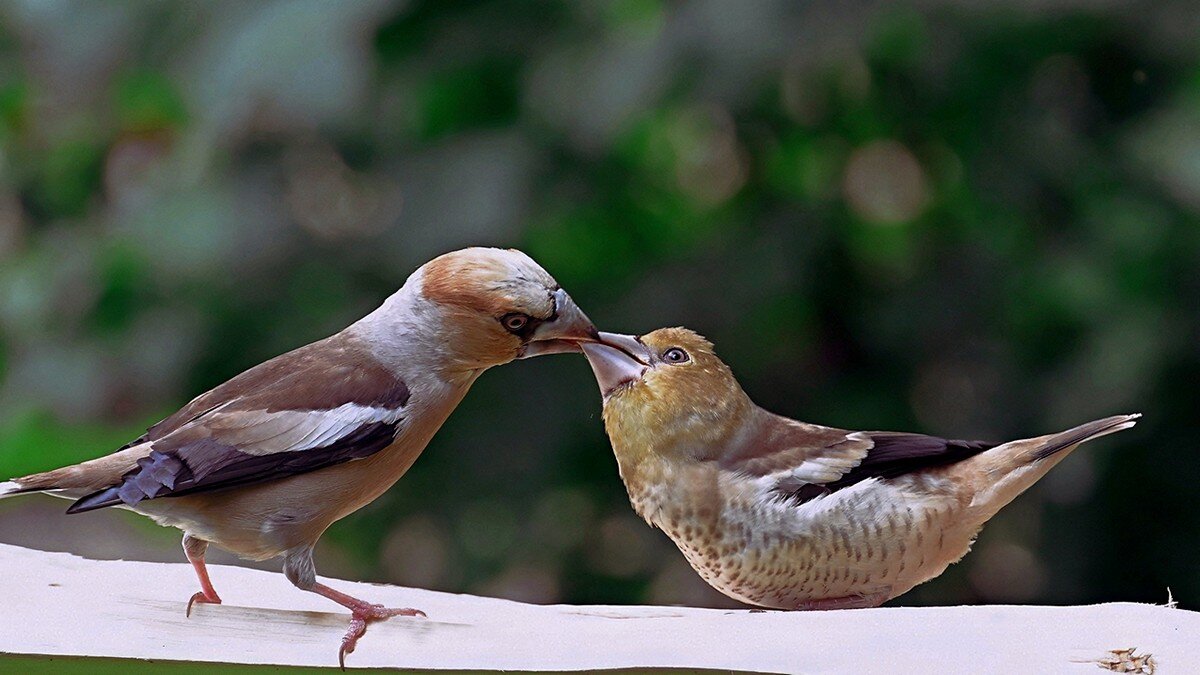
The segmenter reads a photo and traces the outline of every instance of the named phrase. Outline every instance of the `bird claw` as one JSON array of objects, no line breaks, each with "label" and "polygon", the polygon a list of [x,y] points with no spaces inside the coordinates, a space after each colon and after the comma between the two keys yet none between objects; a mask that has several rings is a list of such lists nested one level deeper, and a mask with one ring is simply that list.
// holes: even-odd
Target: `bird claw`
[{"label": "bird claw", "polygon": [[420,610],[411,608],[387,608],[379,604],[372,604],[352,609],[352,614],[348,629],[342,641],[338,656],[340,668],[345,671],[345,657],[354,651],[358,640],[365,633],[368,623],[387,619],[396,616],[410,616],[427,618],[426,613]]},{"label": "bird claw", "polygon": [[198,591],[189,599],[185,613],[185,617],[190,617],[193,606],[194,603],[209,604],[222,604],[221,598],[214,593],[211,597],[202,591]]}]

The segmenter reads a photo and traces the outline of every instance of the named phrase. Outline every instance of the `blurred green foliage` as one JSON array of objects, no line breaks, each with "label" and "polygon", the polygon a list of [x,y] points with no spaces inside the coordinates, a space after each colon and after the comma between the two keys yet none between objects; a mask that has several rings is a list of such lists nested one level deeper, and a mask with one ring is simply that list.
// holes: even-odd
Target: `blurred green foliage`
[{"label": "blurred green foliage", "polygon": [[[1200,380],[1200,73],[1195,12],[1182,3],[1147,9],[1059,2],[942,5],[509,0],[494,2],[111,3],[41,8],[19,3],[0,10],[0,477],[72,463],[113,449],[193,396],[263,359],[335,331],[374,307],[425,259],[471,243],[522,247],[556,276],[603,329],[641,332],[674,323],[708,334],[757,401],[781,413],[833,425],[1000,439],[1045,433],[1108,414],[1144,411],[1139,427],[1077,453],[994,521],[965,562],[898,603],[1165,601],[1167,585],[1186,607],[1200,598],[1200,514],[1189,502],[1199,471],[1196,382]],[[631,514],[600,424],[598,399],[583,359],[555,356],[489,372],[402,482],[376,503],[333,527],[320,548],[322,573],[541,601],[728,604],[691,573],[674,547]],[[37,500],[6,500],[0,507],[0,541],[106,555],[178,560],[176,534],[130,524],[120,512],[51,519]]]}]

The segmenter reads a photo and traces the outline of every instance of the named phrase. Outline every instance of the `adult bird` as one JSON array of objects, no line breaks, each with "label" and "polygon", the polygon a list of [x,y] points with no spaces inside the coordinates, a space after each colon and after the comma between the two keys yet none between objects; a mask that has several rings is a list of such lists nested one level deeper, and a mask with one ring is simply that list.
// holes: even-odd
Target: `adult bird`
[{"label": "adult bird", "polygon": [[742,602],[779,609],[824,609],[874,607],[938,575],[965,554],[984,523],[1083,442],[1133,426],[1139,414],[1110,417],[1055,434],[1000,444],[946,439],[912,433],[850,431],[804,423],[768,412],[753,403],[706,339],[684,328],[660,329],[640,337],[601,333],[602,343],[582,344],[603,394],[604,422],[634,510],[673,539],[694,569],[713,587]]},{"label": "adult bird", "polygon": [[424,615],[417,609],[388,609],[349,596],[317,581],[312,555],[317,540],[330,524],[373,501],[403,476],[482,371],[513,360],[542,354],[577,350],[576,343],[596,339],[597,330],[556,281],[526,254],[515,250],[470,248],[442,255],[422,266],[379,308],[338,333],[262,363],[199,396],[118,451],[93,460],[0,483],[0,496],[42,491],[76,500],[67,513],[78,513],[111,506],[124,507],[184,531],[183,547],[202,587],[187,603],[221,603],[205,568],[204,553],[210,543],[247,559],[262,560],[282,556],[285,576],[300,589],[318,593],[349,609],[353,615],[338,656],[342,664],[369,622],[399,615]]}]

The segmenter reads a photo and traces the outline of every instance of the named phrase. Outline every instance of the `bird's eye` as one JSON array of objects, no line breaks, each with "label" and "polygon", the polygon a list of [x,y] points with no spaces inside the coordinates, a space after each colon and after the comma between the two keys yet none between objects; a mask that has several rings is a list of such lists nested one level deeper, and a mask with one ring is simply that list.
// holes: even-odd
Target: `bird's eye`
[{"label": "bird's eye", "polygon": [[526,315],[518,313],[513,313],[503,316],[500,320],[505,329],[511,332],[515,333],[519,332],[529,324],[530,317]]},{"label": "bird's eye", "polygon": [[686,351],[677,347],[672,347],[663,352],[662,357],[663,361],[673,364],[681,364],[690,360],[690,358]]}]

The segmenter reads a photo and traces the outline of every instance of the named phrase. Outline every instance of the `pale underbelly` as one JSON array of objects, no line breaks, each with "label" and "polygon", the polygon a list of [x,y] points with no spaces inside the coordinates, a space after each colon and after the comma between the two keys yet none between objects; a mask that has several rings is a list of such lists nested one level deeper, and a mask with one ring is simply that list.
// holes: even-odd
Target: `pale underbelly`
[{"label": "pale underbelly", "polygon": [[936,504],[907,504],[882,499],[856,503],[856,508],[831,509],[824,517],[781,517],[777,508],[726,508],[715,521],[658,523],[678,546],[692,566],[709,584],[729,596],[756,605],[784,609],[801,609],[817,601],[850,598],[875,598],[874,605],[904,593],[916,585],[937,576],[967,553],[980,525],[967,519],[956,502],[946,501]]}]

